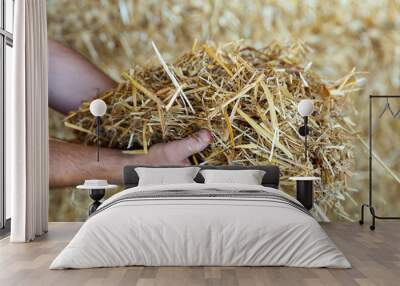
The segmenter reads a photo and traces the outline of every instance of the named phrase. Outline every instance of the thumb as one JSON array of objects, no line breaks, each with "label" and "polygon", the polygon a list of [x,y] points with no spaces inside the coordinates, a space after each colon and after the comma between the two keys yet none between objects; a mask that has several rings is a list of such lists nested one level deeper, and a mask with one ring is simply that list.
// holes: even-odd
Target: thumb
[{"label": "thumb", "polygon": [[212,136],[210,131],[203,129],[186,138],[180,140],[174,141],[168,143],[163,146],[166,154],[174,156],[175,161],[180,161],[184,160],[194,154],[203,151],[212,141]]}]

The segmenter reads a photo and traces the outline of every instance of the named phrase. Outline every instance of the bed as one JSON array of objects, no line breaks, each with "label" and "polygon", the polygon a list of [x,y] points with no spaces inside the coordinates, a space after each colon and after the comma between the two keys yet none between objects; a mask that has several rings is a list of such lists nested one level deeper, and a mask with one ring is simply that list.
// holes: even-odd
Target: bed
[{"label": "bed", "polygon": [[279,190],[279,169],[275,166],[244,167],[240,166],[201,166],[200,169],[237,170],[257,169],[265,172],[260,185],[205,183],[203,176],[199,173],[194,179],[194,183],[142,186],[138,186],[139,178],[136,171],[139,166],[127,166],[124,170],[124,182],[125,190],[107,199],[94,214],[90,216],[72,240],[50,265],[50,269],[112,267],[136,265],[153,266],[273,266],[351,268],[350,263],[322,229],[319,224],[299,202]]}]

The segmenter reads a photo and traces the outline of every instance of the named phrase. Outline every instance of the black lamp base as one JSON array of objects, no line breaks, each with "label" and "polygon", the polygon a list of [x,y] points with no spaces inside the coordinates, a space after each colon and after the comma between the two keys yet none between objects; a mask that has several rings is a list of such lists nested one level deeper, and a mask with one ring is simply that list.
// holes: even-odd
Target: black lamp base
[{"label": "black lamp base", "polygon": [[296,188],[297,192],[296,196],[298,201],[302,203],[304,207],[308,210],[312,209],[313,205],[313,181],[311,180],[297,180],[296,183]]},{"label": "black lamp base", "polygon": [[89,192],[89,194],[90,198],[94,201],[89,207],[89,215],[90,215],[97,210],[97,209],[101,204],[100,200],[104,197],[105,193],[105,189],[91,189]]}]

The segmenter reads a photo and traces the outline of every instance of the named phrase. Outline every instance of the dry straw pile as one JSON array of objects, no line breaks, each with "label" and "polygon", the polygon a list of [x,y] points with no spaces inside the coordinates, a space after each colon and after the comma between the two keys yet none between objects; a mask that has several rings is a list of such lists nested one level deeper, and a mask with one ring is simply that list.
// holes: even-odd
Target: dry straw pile
[{"label": "dry straw pile", "polygon": [[[348,120],[343,115],[343,105],[347,94],[357,91],[357,83],[354,71],[338,81],[328,82],[321,79],[311,70],[311,63],[304,65],[304,54],[309,49],[301,43],[286,47],[274,43],[262,49],[231,43],[216,49],[213,45],[199,45],[195,43],[192,50],[182,55],[172,65],[132,69],[122,74],[123,81],[116,88],[101,95],[109,107],[102,124],[104,132],[101,142],[109,147],[125,149],[127,153],[145,153],[152,144],[183,138],[202,128],[207,128],[212,132],[214,141],[208,149],[192,158],[195,163],[212,164],[241,164],[245,165],[276,164],[281,168],[284,183],[288,176],[311,175],[321,176],[324,192],[319,192],[318,200],[320,204],[333,207],[338,198],[347,195],[345,183],[350,171],[352,160],[352,145],[350,141],[353,132]],[[85,142],[94,143],[95,120],[88,110],[88,103],[84,103],[79,111],[71,113],[66,119],[65,125],[78,131]],[[297,110],[298,101],[307,98],[315,99],[316,112],[310,119],[311,136],[309,141],[310,161],[305,163],[304,152],[304,138],[297,132],[303,121]],[[139,150],[129,150],[132,146],[140,146]]]}]

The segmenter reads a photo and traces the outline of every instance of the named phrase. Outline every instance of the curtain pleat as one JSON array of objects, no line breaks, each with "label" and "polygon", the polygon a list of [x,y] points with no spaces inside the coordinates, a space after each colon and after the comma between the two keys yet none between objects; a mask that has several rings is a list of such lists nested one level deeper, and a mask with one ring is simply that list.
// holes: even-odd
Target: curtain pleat
[{"label": "curtain pleat", "polygon": [[14,98],[10,99],[14,115],[10,116],[11,122],[10,126],[14,127],[15,131],[10,133],[14,136],[7,142],[14,143],[15,147],[8,158],[6,156],[6,164],[11,167],[12,173],[8,179],[12,182],[6,184],[11,187],[12,197],[11,242],[25,242],[30,241],[47,231],[48,222],[48,99],[47,74],[48,70],[47,63],[47,37],[46,0],[25,0],[16,2],[15,17],[15,64],[14,75],[15,79]]},{"label": "curtain pleat", "polygon": [[11,216],[12,220],[10,241],[25,241],[26,209],[26,162],[25,158],[26,150],[25,151],[26,143],[25,133],[26,127],[26,111],[25,90],[26,86],[25,67],[25,1],[15,1],[15,7],[13,52],[14,60],[14,70],[12,79],[13,89],[12,96],[5,99],[7,108],[6,113],[6,186],[10,190],[11,196]]}]

